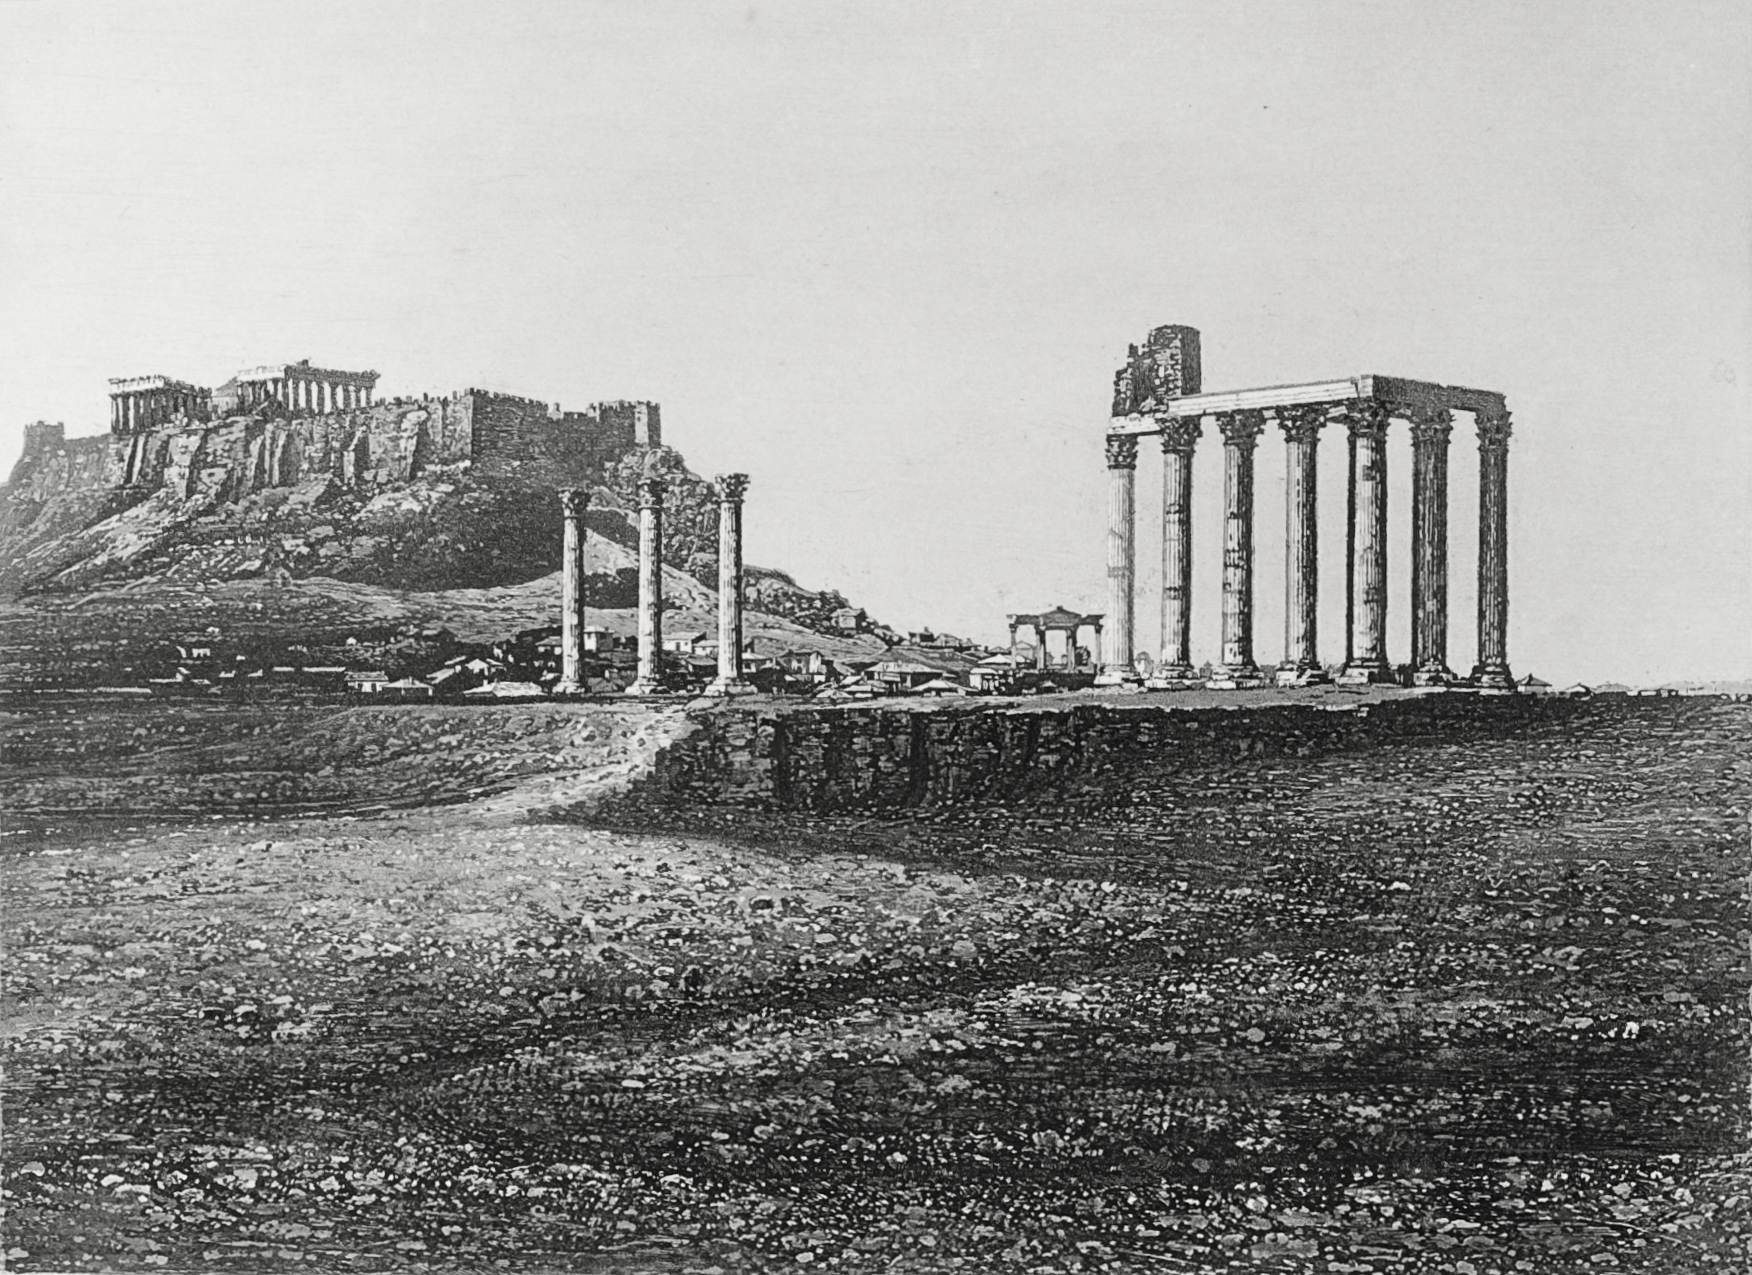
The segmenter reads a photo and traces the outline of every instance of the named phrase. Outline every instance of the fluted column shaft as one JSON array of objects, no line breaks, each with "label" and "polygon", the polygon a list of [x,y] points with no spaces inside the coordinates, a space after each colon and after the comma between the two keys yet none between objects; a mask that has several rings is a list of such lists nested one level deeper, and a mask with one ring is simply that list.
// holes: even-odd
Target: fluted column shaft
[{"label": "fluted column shaft", "polygon": [[1418,412],[1411,418],[1413,449],[1412,590],[1411,638],[1414,678],[1419,685],[1441,685],[1453,680],[1447,664],[1448,615],[1448,450],[1453,414],[1444,408]]},{"label": "fluted column shaft", "polygon": [[1193,454],[1203,423],[1195,417],[1167,421],[1160,436],[1163,458],[1161,646],[1157,677],[1173,680],[1187,680],[1194,675],[1191,659]]},{"label": "fluted column shaft", "polygon": [[742,649],[743,639],[743,558],[742,525],[743,504],[749,481],[748,474],[734,473],[720,476],[716,481],[719,503],[718,646],[718,677],[709,691],[722,695],[748,689],[743,677]]},{"label": "fluted column shaft", "polygon": [[1286,492],[1285,521],[1286,571],[1284,634],[1284,656],[1280,671],[1286,681],[1305,681],[1321,673],[1318,652],[1318,560],[1317,451],[1320,429],[1327,419],[1325,406],[1280,408],[1276,416],[1286,441]]},{"label": "fluted column shaft", "polygon": [[1385,646],[1388,602],[1387,475],[1386,432],[1389,415],[1383,406],[1370,400],[1353,404],[1348,415],[1351,447],[1350,490],[1351,496],[1349,617],[1350,621],[1349,655],[1344,674],[1346,681],[1390,681],[1392,676]]},{"label": "fluted column shaft", "polygon": [[1241,411],[1221,416],[1219,425],[1225,444],[1225,530],[1221,661],[1223,673],[1230,678],[1255,676],[1259,673],[1253,657],[1254,457],[1257,439],[1263,428],[1263,412]]},{"label": "fluted column shaft", "polygon": [[1477,415],[1480,462],[1477,621],[1478,661],[1472,676],[1480,686],[1496,689],[1513,689],[1514,683],[1507,659],[1507,634],[1509,603],[1508,580],[1508,504],[1507,481],[1508,443],[1511,432],[1509,412]]},{"label": "fluted column shaft", "polygon": [[586,685],[583,657],[583,631],[585,623],[585,515],[590,498],[587,491],[573,489],[560,491],[563,520],[562,592],[561,679],[555,690],[574,692],[583,691]]},{"label": "fluted column shaft", "polygon": [[638,657],[636,681],[628,688],[628,694],[653,694],[662,690],[662,529],[663,479],[648,475],[640,481]]},{"label": "fluted column shaft", "polygon": [[1137,437],[1128,435],[1109,435],[1105,448],[1109,472],[1109,493],[1107,543],[1108,585],[1108,631],[1101,680],[1111,683],[1133,679],[1135,548],[1135,470],[1138,447]]}]

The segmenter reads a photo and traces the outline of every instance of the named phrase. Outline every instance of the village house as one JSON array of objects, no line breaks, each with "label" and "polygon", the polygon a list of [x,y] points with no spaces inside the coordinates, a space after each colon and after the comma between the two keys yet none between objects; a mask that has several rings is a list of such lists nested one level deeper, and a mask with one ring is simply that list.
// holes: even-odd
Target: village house
[{"label": "village house", "polygon": [[787,650],[778,656],[778,663],[791,677],[816,685],[826,682],[835,670],[831,662],[819,651]]},{"label": "village house", "polygon": [[582,647],[586,653],[607,653],[616,650],[619,645],[616,635],[605,627],[597,625],[586,625],[582,631]]},{"label": "village house", "polygon": [[663,651],[690,656],[698,654],[701,644],[705,642],[707,634],[702,631],[686,633],[664,634],[662,646]]},{"label": "village house", "polygon": [[1000,694],[1011,690],[1016,684],[1025,665],[1023,657],[1006,653],[1000,653],[984,658],[969,671],[968,679],[971,689],[984,693]]},{"label": "village house", "polygon": [[888,660],[876,664],[869,669],[868,679],[880,686],[885,687],[890,694],[901,693],[943,676],[942,670],[915,662],[899,660]]},{"label": "village house", "polygon": [[958,696],[967,696],[973,693],[970,689],[945,675],[924,682],[910,688],[906,693],[913,695],[931,697]]},{"label": "village house", "polygon": [[411,676],[384,684],[377,693],[377,697],[386,700],[402,702],[424,702],[434,699],[434,687]]},{"label": "village house", "polygon": [[386,671],[380,670],[356,670],[347,672],[345,676],[345,686],[348,694],[365,695],[374,695],[391,681]]}]

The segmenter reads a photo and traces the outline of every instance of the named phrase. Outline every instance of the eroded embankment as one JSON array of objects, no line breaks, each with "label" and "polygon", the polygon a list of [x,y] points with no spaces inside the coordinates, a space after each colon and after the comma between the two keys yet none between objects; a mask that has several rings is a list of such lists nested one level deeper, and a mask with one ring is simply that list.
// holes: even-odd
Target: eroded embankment
[{"label": "eroded embankment", "polygon": [[1572,703],[1515,696],[1427,695],[1366,703],[1330,701],[1235,707],[1176,707],[1172,702],[1117,704],[1111,701],[937,706],[784,707],[767,704],[718,708],[696,715],[697,730],[658,752],[650,775],[632,786],[627,801],[636,806],[716,805],[817,812],[870,811],[1045,798],[1070,806],[1106,799],[1132,773],[1192,773],[1275,757],[1302,758],[1388,745],[1498,737],[1576,710]]},{"label": "eroded embankment", "polygon": [[658,750],[693,728],[680,705],[554,702],[495,705],[340,706],[267,701],[241,703],[69,698],[28,704],[0,715],[0,758],[10,769],[9,811],[15,829],[73,828],[95,822],[162,823],[221,817],[254,819],[362,816],[432,807],[527,820],[558,809],[583,810],[649,772]]}]

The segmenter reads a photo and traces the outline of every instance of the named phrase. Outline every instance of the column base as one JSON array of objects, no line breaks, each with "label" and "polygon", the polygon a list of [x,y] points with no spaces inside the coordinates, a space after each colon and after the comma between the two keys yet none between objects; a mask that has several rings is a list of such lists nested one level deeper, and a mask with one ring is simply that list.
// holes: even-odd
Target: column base
[{"label": "column base", "polygon": [[719,677],[705,688],[704,695],[711,697],[728,697],[756,693],[757,688],[742,678],[729,678]]},{"label": "column base", "polygon": [[1258,688],[1267,685],[1267,679],[1256,665],[1250,663],[1245,665],[1233,666],[1222,666],[1213,670],[1213,676],[1205,683],[1206,689],[1225,690]]},{"label": "column base", "polygon": [[1118,686],[1141,683],[1142,679],[1131,665],[1104,667],[1096,676],[1093,684],[1098,687]]},{"label": "column base", "polygon": [[1393,669],[1384,661],[1353,661],[1345,666],[1334,680],[1334,684],[1342,686],[1393,685],[1398,681]]},{"label": "column base", "polygon": [[1317,665],[1296,663],[1282,665],[1275,672],[1274,680],[1276,685],[1282,687],[1297,687],[1327,684],[1332,680],[1325,669]]},{"label": "column base", "polygon": [[1504,693],[1515,693],[1516,687],[1512,673],[1506,664],[1497,664],[1489,665],[1479,664],[1473,669],[1470,680],[1472,684],[1482,690],[1494,691]]},{"label": "column base", "polygon": [[1415,670],[1413,674],[1413,685],[1419,687],[1443,687],[1452,685],[1461,680],[1453,671],[1445,666],[1429,666]]},{"label": "column base", "polygon": [[1205,684],[1191,665],[1178,665],[1158,668],[1143,684],[1147,690],[1191,690],[1200,688]]}]

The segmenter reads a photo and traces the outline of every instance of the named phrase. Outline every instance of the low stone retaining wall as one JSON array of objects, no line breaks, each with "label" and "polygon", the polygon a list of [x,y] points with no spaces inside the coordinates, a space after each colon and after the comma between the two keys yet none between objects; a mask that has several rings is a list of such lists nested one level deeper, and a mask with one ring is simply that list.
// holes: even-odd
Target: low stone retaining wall
[{"label": "low stone retaining wall", "polygon": [[1192,771],[1274,756],[1300,757],[1387,744],[1498,735],[1576,707],[1568,702],[1523,697],[1444,694],[1368,703],[1307,703],[1229,708],[1177,708],[1170,704],[1074,703],[827,707],[732,705],[698,712],[694,733],[659,753],[652,775],[635,786],[632,797],[641,804],[711,804],[827,812],[924,807],[969,801],[1020,800],[1048,795],[1074,805],[1109,791],[1134,767]]}]

